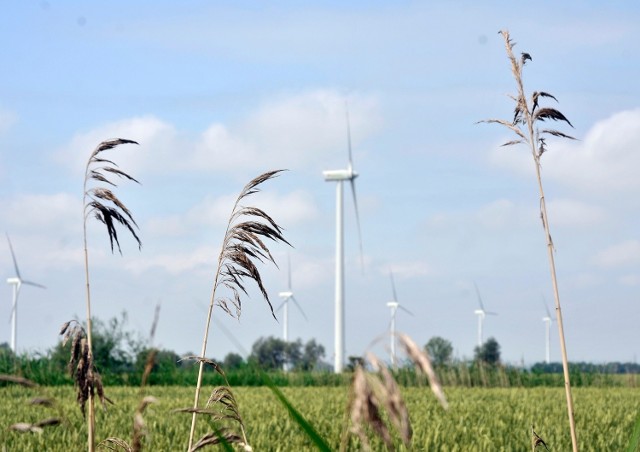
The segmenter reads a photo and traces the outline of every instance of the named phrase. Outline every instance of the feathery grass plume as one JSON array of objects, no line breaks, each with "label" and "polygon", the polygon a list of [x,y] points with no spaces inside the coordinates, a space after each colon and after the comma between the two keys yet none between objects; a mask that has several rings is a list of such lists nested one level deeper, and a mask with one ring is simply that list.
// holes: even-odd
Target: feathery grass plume
[{"label": "feathery grass plume", "polygon": [[425,350],[418,347],[412,339],[405,334],[400,333],[398,336],[401,344],[405,349],[408,356],[417,367],[418,370],[427,375],[430,387],[437,399],[446,411],[448,408],[448,404],[440,381],[432,365],[431,360]]},{"label": "feathery grass plume", "polygon": [[[350,390],[350,398],[348,408],[351,424],[350,432],[359,437],[363,450],[370,450],[370,445],[367,433],[369,429],[381,439],[388,450],[394,450],[393,436],[390,429],[384,419],[385,415],[397,432],[406,447],[410,447],[412,436],[412,429],[408,410],[402,397],[398,386],[387,366],[383,363],[372,353],[367,353],[366,359],[371,365],[375,373],[368,373],[360,363],[356,366]],[[342,451],[347,449],[347,442],[343,441],[341,447]]]},{"label": "feathery grass plume", "polygon": [[104,447],[111,450],[119,450],[121,449],[127,452],[140,452],[143,448],[143,440],[148,434],[143,416],[145,410],[150,404],[159,402],[154,396],[146,396],[141,401],[134,415],[133,428],[133,435],[131,445],[121,438],[111,437],[106,439],[99,443],[98,447]]},{"label": "feathery grass plume", "polygon": [[527,53],[522,53],[519,59],[514,56],[513,49],[515,44],[511,39],[508,31],[504,30],[499,32],[504,39],[507,55],[511,65],[511,70],[517,85],[517,94],[511,97],[515,103],[513,120],[489,119],[480,122],[501,124],[516,134],[518,139],[505,143],[504,146],[523,143],[529,146],[534,161],[540,197],[540,214],[544,230],[555,301],[556,315],[562,356],[566,398],[573,451],[578,452],[578,446],[570,381],[568,361],[565,343],[563,321],[556,274],[554,255],[554,246],[551,236],[541,175],[541,157],[547,150],[546,137],[551,136],[570,139],[576,138],[554,129],[539,129],[538,124],[547,120],[566,122],[569,126],[574,127],[564,114],[554,108],[540,107],[539,103],[542,98],[549,98],[557,102],[556,97],[546,92],[540,91],[533,92],[530,104],[527,98],[523,84],[523,71],[526,61],[532,61],[531,55]]},{"label": "feathery grass plume", "polygon": [[85,408],[88,401],[92,399],[97,394],[104,408],[106,409],[106,401],[112,402],[105,396],[101,378],[95,367],[93,357],[89,349],[86,332],[77,321],[73,320],[67,322],[62,326],[59,334],[63,336],[61,345],[65,346],[70,339],[71,341],[71,350],[70,359],[68,365],[68,371],[76,387],[76,400],[84,417],[86,417],[86,412]]},{"label": "feathery grass plume", "polygon": [[[284,170],[274,170],[260,175],[249,182],[243,189],[236,200],[229,219],[218,260],[206,321],[201,353],[199,357],[199,369],[193,408],[198,409],[210,324],[214,305],[218,305],[224,311],[233,317],[240,317],[242,308],[240,294],[247,294],[245,279],[254,280],[275,319],[275,314],[255,262],[263,263],[269,261],[277,265],[263,239],[269,239],[275,242],[283,242],[290,245],[282,234],[283,230],[266,212],[255,207],[240,206],[242,200],[258,192],[261,184],[279,175]],[[188,447],[192,450],[196,423],[197,412],[193,411]],[[230,296],[218,296],[216,292],[220,286],[230,291]],[[235,309],[235,316],[231,310],[230,305]]]},{"label": "feathery grass plume", "polygon": [[[193,359],[210,366],[224,379],[226,385],[213,388],[204,408],[185,408],[175,409],[174,412],[191,413],[195,415],[208,415],[213,427],[213,432],[209,432],[204,435],[190,447],[188,451],[194,451],[208,445],[222,444],[231,451],[230,444],[236,443],[246,451],[252,450],[247,441],[244,423],[240,414],[237,401],[228,382],[226,375],[218,363],[210,359],[193,356],[187,356],[182,359]],[[235,432],[234,426],[239,427],[241,433]]]},{"label": "feathery grass plume", "polygon": [[[83,361],[85,365],[92,364],[92,335],[91,312],[91,300],[87,238],[87,221],[89,217],[93,216],[106,226],[112,252],[116,243],[118,250],[122,254],[117,228],[117,224],[126,228],[137,242],[140,250],[142,242],[136,232],[137,225],[130,211],[111,190],[117,186],[113,181],[113,176],[138,183],[136,179],[118,168],[117,164],[113,161],[102,157],[103,152],[124,144],[139,144],[131,140],[118,138],[101,142],[92,152],[86,164],[83,188],[83,232],[86,288],[86,307],[87,317],[86,340],[86,357]],[[89,412],[87,418],[88,436],[87,440],[88,450],[92,452],[95,448],[95,419],[93,394],[94,390],[93,385],[101,381],[98,374],[92,375],[90,370],[88,379],[83,382],[92,387],[87,389]],[[96,388],[99,393],[103,390],[100,382]],[[100,183],[108,185],[102,187]]]}]

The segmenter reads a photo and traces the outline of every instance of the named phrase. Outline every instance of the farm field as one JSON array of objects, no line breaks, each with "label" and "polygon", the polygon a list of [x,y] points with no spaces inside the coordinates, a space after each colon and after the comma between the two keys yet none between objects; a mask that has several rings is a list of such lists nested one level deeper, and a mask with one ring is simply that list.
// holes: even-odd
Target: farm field
[{"label": "farm field", "polygon": [[[532,422],[551,450],[567,450],[571,449],[563,388],[447,388],[446,393],[451,407],[446,413],[437,403],[428,388],[405,388],[404,392],[413,425],[413,450],[448,451],[490,450],[521,451],[530,448],[530,427]],[[41,450],[53,451],[80,450],[86,447],[85,424],[75,402],[75,395],[71,387],[44,387],[29,389],[18,387],[0,388],[0,447],[6,451]],[[582,451],[614,451],[626,449],[640,408],[640,390],[636,388],[575,388],[574,394],[578,435]],[[312,448],[305,436],[267,387],[240,387],[234,389],[246,427],[248,439],[254,450],[308,450]],[[193,389],[185,387],[149,387],[145,393],[157,397],[159,401],[147,409],[144,416],[149,435],[146,441],[147,450],[185,450],[191,415],[171,412],[176,408],[192,405]],[[282,388],[289,400],[315,427],[334,450],[339,449],[345,423],[347,396],[347,387]],[[133,414],[141,398],[139,388],[127,387],[107,387],[107,394],[115,403],[105,412],[98,410],[96,426],[98,441],[114,435],[130,442]],[[45,418],[59,416],[60,412],[65,420],[61,426],[45,428],[43,433],[20,433],[8,430],[9,425],[18,422],[36,422]],[[54,397],[59,403],[58,409],[31,405],[28,401],[37,396]],[[348,450],[358,450],[358,443],[352,437]],[[201,419],[198,427],[204,432],[208,424]],[[373,441],[374,451],[383,446]]]}]

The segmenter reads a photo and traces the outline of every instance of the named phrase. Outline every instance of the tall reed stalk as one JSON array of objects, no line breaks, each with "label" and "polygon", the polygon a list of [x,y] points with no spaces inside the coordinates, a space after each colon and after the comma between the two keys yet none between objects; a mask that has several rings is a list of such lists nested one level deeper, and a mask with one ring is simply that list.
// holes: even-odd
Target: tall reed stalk
[{"label": "tall reed stalk", "polygon": [[532,92],[530,103],[525,94],[522,78],[523,69],[527,61],[532,61],[531,55],[523,52],[518,60],[513,53],[514,42],[510,38],[509,32],[505,30],[500,32],[504,39],[507,55],[511,63],[511,69],[517,85],[517,95],[511,97],[515,102],[514,117],[512,121],[493,119],[486,120],[481,122],[502,124],[516,134],[517,138],[502,145],[507,146],[518,144],[527,144],[530,148],[535,166],[537,180],[540,197],[540,213],[545,236],[555,302],[556,314],[562,357],[566,399],[573,452],[578,452],[578,446],[570,381],[569,368],[564,333],[564,328],[558,286],[554,256],[554,246],[551,236],[541,175],[541,157],[547,151],[546,136],[552,136],[570,139],[574,138],[554,129],[539,129],[538,124],[546,120],[563,121],[573,127],[567,118],[559,111],[553,108],[544,108],[539,106],[539,101],[543,98],[557,99],[551,94],[544,92]]},{"label": "tall reed stalk", "polygon": [[[141,242],[135,230],[137,225],[131,213],[109,188],[101,186],[89,186],[91,182],[102,183],[112,187],[117,187],[107,176],[114,175],[138,183],[136,179],[119,169],[113,161],[105,159],[100,156],[102,152],[123,144],[139,144],[135,141],[124,139],[114,139],[102,142],[94,149],[86,165],[83,189],[83,236],[86,291],[86,345],[82,345],[81,339],[75,340],[72,349],[72,362],[78,359],[78,370],[75,374],[78,388],[78,399],[84,414],[84,403],[88,401],[87,425],[88,449],[91,452],[95,450],[95,413],[94,398],[96,390],[103,399],[102,384],[98,375],[94,368],[92,346],[91,296],[89,270],[89,259],[87,241],[87,221],[89,217],[93,216],[106,226],[110,242],[112,253],[114,249],[114,241],[121,254],[121,249],[116,228],[116,224],[126,227],[137,242],[140,250]],[[68,329],[69,322],[63,328],[62,334]],[[80,333],[76,337],[81,338]]]},{"label": "tall reed stalk", "polygon": [[[266,260],[276,264],[268,248],[263,241],[264,238],[289,244],[282,234],[282,228],[263,210],[253,207],[246,207],[239,204],[241,200],[259,191],[259,185],[278,175],[282,169],[265,173],[253,179],[243,188],[234,205],[227,226],[217,264],[206,320],[201,352],[198,358],[199,366],[188,446],[188,451],[195,450],[194,439],[204,365],[209,361],[206,356],[209,331],[214,306],[217,305],[228,314],[239,318],[241,314],[241,304],[240,293],[247,295],[244,279],[253,280],[257,285],[263,297],[268,304],[272,315],[275,319],[273,308],[254,260],[262,263]],[[217,297],[217,290],[221,286],[229,290],[231,295]],[[235,309],[235,314],[231,312],[231,307]]]}]

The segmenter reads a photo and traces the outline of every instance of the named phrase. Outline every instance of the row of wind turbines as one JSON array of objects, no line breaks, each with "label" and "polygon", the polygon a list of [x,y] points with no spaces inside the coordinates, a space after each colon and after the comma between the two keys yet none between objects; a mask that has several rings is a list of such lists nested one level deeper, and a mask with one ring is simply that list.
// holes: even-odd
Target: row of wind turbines
[{"label": "row of wind turbines", "polygon": [[[344,237],[343,202],[344,182],[349,182],[352,192],[361,258],[363,254],[359,215],[355,185],[355,180],[359,175],[353,167],[349,113],[347,105],[346,112],[348,160],[347,169],[330,170],[322,171],[326,182],[336,182],[336,242],[335,265],[335,308],[334,335],[334,372],[339,373],[343,372],[345,351],[345,326],[344,322],[345,312],[344,267]],[[391,340],[390,349],[392,365],[396,364],[395,323],[395,317],[398,309],[407,310],[398,303],[392,273],[391,278],[393,294],[393,300],[386,304],[391,310],[390,332]],[[483,338],[482,331],[485,315],[496,315],[496,313],[485,310],[477,285],[475,285],[480,307],[474,311],[478,318],[478,345],[482,346]],[[546,325],[546,362],[549,363],[550,324],[552,320],[545,303],[547,315],[543,319]],[[289,268],[289,292],[281,292],[280,296],[285,298],[284,304],[286,309],[287,300],[292,298]],[[287,314],[285,310],[285,332],[287,329]],[[287,294],[291,294],[288,298]]]}]

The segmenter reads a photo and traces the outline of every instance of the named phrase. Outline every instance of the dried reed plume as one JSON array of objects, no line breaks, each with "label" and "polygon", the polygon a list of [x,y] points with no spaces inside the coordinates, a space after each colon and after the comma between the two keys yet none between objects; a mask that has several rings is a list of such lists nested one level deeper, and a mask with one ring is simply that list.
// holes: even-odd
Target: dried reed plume
[{"label": "dried reed plume", "polygon": [[544,193],[541,176],[541,157],[547,150],[546,136],[552,136],[570,139],[576,139],[555,129],[539,129],[537,124],[549,120],[566,122],[569,126],[573,127],[569,120],[559,111],[553,108],[540,107],[539,102],[544,98],[558,100],[553,95],[542,91],[533,93],[529,102],[524,90],[522,77],[523,69],[527,61],[532,61],[531,55],[527,53],[522,53],[520,58],[516,58],[513,53],[514,42],[510,39],[509,32],[505,30],[500,32],[504,38],[507,55],[511,64],[511,69],[517,85],[517,94],[511,97],[515,103],[513,120],[490,119],[481,122],[500,124],[512,131],[518,137],[514,140],[506,142],[502,146],[508,146],[516,144],[526,144],[530,148],[535,166],[540,198],[540,214],[544,230],[555,301],[556,313],[562,357],[564,374],[566,397],[573,451],[578,452],[578,447],[569,374],[568,360],[565,343],[563,323],[554,258],[554,246],[551,237]]},{"label": "dried reed plume", "polygon": [[[243,189],[234,204],[223,241],[214,280],[206,321],[201,353],[199,357],[199,369],[193,408],[197,411],[206,356],[207,343],[214,304],[233,317],[230,305],[235,309],[235,318],[241,315],[241,304],[240,293],[248,294],[245,285],[245,278],[255,282],[268,305],[272,315],[275,319],[273,308],[255,262],[275,261],[263,240],[268,239],[289,244],[282,234],[282,228],[263,210],[253,207],[246,207],[239,204],[243,199],[258,192],[261,184],[277,176],[283,170],[277,170],[264,173],[250,181]],[[188,448],[192,450],[196,423],[197,412],[193,412]],[[215,291],[221,286],[231,291],[231,296],[218,296]]]},{"label": "dried reed plume", "polygon": [[[359,437],[363,450],[370,450],[370,445],[366,429],[372,430],[384,443],[388,450],[394,450],[393,436],[391,431],[384,420],[385,416],[393,426],[405,446],[410,449],[412,434],[412,429],[408,410],[400,392],[399,387],[389,369],[377,356],[370,352],[365,355],[366,360],[371,366],[375,373],[367,373],[364,368],[364,361],[356,367],[351,385],[349,405],[348,409],[351,421],[351,432]],[[401,334],[398,336],[410,359],[419,371],[423,372],[428,376],[431,387],[437,398],[444,408],[448,408],[447,402],[438,379],[433,369],[429,356],[414,343],[408,336]],[[341,447],[342,451],[346,449],[347,444],[343,441]]]},{"label": "dried reed plume", "polygon": [[76,387],[76,400],[84,417],[86,417],[86,408],[87,401],[91,401],[97,393],[104,409],[106,406],[106,401],[112,402],[105,396],[102,381],[100,375],[95,368],[93,356],[90,352],[86,332],[77,321],[73,320],[67,322],[62,326],[59,334],[63,336],[61,345],[65,346],[70,339],[71,341],[71,348],[70,359],[68,365],[68,371]]},{"label": "dried reed plume", "polygon": [[[90,183],[98,184],[102,183],[115,188],[116,184],[111,181],[111,176],[139,183],[137,180],[118,168],[112,160],[102,158],[101,153],[123,144],[139,144],[135,141],[124,139],[113,139],[100,143],[91,154],[86,166],[83,188],[83,230],[86,286],[86,306],[87,318],[86,341],[86,365],[92,364],[92,342],[91,301],[87,236],[87,221],[89,217],[93,216],[107,227],[112,253],[116,244],[121,254],[121,249],[116,225],[119,224],[127,229],[137,242],[140,250],[141,242],[136,232],[137,225],[129,209],[119,199],[110,188],[98,185],[90,186]],[[94,391],[93,385],[99,380],[99,376],[89,374],[84,382],[90,386],[83,394],[88,394],[89,408],[89,413],[87,417],[88,437],[88,448],[90,452],[95,449],[94,431],[95,427],[95,419],[93,395]],[[84,410],[84,401],[81,406]]]},{"label": "dried reed plume", "polygon": [[[198,450],[209,445],[222,444],[229,445],[233,443],[241,447],[246,451],[252,450],[247,441],[244,423],[240,414],[237,401],[228,382],[226,375],[220,366],[212,360],[193,356],[187,356],[182,359],[194,359],[202,363],[210,366],[223,377],[226,385],[215,387],[211,393],[204,408],[183,408],[174,410],[174,412],[192,413],[194,415],[208,415],[210,420],[213,425],[214,431],[205,434],[189,448],[189,452]],[[239,433],[235,431],[234,426],[239,427],[240,431]]]}]

